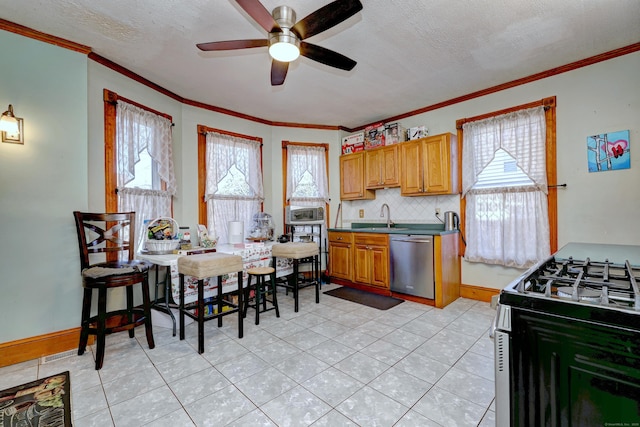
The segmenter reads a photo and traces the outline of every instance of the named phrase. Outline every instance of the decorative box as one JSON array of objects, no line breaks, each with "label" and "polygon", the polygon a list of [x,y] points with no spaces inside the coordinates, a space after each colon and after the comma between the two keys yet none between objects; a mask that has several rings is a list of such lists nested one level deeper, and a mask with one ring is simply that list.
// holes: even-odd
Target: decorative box
[{"label": "decorative box", "polygon": [[360,132],[343,138],[342,145],[342,154],[348,154],[358,152],[364,150],[364,133]]},{"label": "decorative box", "polygon": [[407,132],[407,136],[408,140],[412,140],[417,139],[427,136],[428,136],[428,129],[424,126],[420,126],[416,127],[413,127],[409,128]]},{"label": "decorative box", "polygon": [[385,145],[385,125],[381,122],[366,127],[364,134],[364,149],[366,150],[375,148],[380,147]]},{"label": "decorative box", "polygon": [[388,145],[395,144],[406,140],[406,129],[402,127],[399,123],[395,122],[396,123],[385,124],[385,144]]}]

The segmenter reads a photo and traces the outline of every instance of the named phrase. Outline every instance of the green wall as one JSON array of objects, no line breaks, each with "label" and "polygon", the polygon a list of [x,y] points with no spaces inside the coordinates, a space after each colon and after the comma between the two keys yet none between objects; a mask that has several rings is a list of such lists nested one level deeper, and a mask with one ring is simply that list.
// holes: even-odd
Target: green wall
[{"label": "green wall", "polygon": [[0,304],[0,343],[79,326],[81,299],[77,240],[71,211],[87,209],[87,56],[7,32],[0,31],[0,108],[3,112],[11,102],[16,116],[24,118],[24,145],[0,143]]}]

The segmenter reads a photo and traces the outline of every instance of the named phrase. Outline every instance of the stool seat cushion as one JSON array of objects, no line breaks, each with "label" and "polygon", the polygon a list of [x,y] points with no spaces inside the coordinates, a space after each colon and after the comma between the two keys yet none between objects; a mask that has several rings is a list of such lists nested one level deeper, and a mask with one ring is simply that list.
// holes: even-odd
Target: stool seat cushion
[{"label": "stool seat cushion", "polygon": [[243,270],[243,264],[241,256],[216,252],[212,253],[183,256],[178,258],[178,272],[181,274],[192,276],[198,279],[204,279],[210,277],[219,276],[230,273],[239,272]]},{"label": "stool seat cushion", "polygon": [[247,274],[248,274],[256,276],[267,275],[271,274],[275,272],[275,269],[271,267],[255,267],[248,270],[247,269]]},{"label": "stool seat cushion", "polygon": [[88,268],[83,269],[81,273],[83,277],[93,279],[101,278],[111,276],[123,275],[146,271],[150,269],[150,264],[144,261],[134,260],[129,262],[112,262],[96,264]]},{"label": "stool seat cushion", "polygon": [[311,242],[307,243],[303,242],[287,242],[289,243],[274,244],[272,247],[272,255],[276,257],[298,259],[314,256],[319,254],[319,249],[317,244]]}]

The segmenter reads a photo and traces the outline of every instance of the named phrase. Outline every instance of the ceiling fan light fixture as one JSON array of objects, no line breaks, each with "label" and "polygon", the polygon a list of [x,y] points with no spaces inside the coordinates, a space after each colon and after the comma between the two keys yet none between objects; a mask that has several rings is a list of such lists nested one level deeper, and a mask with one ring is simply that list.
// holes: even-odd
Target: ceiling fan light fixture
[{"label": "ceiling fan light fixture", "polygon": [[292,62],[300,56],[299,40],[296,36],[285,31],[279,33],[271,33],[269,40],[269,54],[274,59],[281,62]]}]

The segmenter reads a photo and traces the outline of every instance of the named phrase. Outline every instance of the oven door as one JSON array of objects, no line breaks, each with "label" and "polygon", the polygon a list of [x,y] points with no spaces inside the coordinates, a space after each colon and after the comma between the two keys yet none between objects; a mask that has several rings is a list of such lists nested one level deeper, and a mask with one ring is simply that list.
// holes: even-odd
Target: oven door
[{"label": "oven door", "polygon": [[[499,420],[496,425],[575,426],[632,425],[640,420],[640,331],[591,321],[578,320],[569,315],[571,306],[567,305],[566,315],[556,315],[518,307],[511,307],[511,331],[506,342],[508,358],[499,358],[508,361],[510,374],[509,383],[510,394],[512,423],[501,424]],[[498,421],[500,406],[505,401],[496,395],[496,417]],[[496,364],[500,350],[496,339]],[[496,389],[498,385],[498,366],[496,366]]]}]

